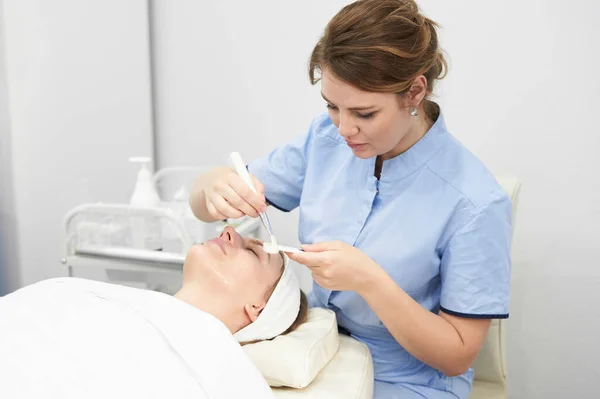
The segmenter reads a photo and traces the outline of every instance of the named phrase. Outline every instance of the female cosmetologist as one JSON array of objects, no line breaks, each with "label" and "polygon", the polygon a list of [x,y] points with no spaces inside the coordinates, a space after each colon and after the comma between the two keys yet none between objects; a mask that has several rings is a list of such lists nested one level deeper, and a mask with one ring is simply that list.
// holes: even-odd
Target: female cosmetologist
[{"label": "female cosmetologist", "polygon": [[195,216],[206,221],[249,215],[254,217],[269,204],[285,212],[300,207],[299,238],[305,252],[288,256],[311,269],[314,281],[310,304],[335,310],[340,330],[369,345],[375,365],[375,398],[468,398],[473,378],[471,366],[485,338],[491,318],[508,318],[510,259],[511,204],[509,198],[483,164],[448,132],[439,106],[428,98],[436,82],[446,71],[446,63],[439,49],[435,23],[421,14],[414,0],[359,0],[343,8],[327,26],[310,59],[309,74],[312,83],[319,81],[328,112],[316,116],[304,134],[248,165],[260,195],[253,194],[231,168],[217,168],[198,178],[190,200]]}]

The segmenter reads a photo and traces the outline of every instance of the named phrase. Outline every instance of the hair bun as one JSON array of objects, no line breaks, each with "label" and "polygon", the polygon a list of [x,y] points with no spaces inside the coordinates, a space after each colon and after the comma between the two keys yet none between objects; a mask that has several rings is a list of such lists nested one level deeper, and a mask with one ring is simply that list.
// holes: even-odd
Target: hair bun
[{"label": "hair bun", "polygon": [[414,0],[358,0],[341,9],[328,24],[321,38],[314,48],[309,61],[309,76],[311,83],[316,84],[320,79],[315,74],[326,68],[342,80],[362,90],[373,92],[402,93],[406,92],[416,77],[422,75],[426,76],[428,93],[432,93],[435,81],[444,77],[447,70],[447,64],[438,44],[437,23],[423,15]]}]

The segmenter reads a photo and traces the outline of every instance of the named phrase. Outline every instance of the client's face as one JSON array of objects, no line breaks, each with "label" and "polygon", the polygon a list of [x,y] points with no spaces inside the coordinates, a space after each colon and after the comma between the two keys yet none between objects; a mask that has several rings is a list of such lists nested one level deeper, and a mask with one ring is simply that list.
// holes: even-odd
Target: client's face
[{"label": "client's face", "polygon": [[266,303],[283,270],[283,260],[280,254],[268,254],[263,250],[262,241],[250,238],[242,238],[232,227],[226,227],[220,236],[203,244],[192,247],[188,253],[184,265],[183,283],[192,281],[200,286],[203,291],[212,293],[215,300],[224,296],[229,303],[235,306],[249,307],[246,312],[250,321],[254,321]]}]

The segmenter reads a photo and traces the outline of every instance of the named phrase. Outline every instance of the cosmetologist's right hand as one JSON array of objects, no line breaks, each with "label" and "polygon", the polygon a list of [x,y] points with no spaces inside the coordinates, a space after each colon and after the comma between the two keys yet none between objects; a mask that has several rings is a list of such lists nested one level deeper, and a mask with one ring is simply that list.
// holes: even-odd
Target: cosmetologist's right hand
[{"label": "cosmetologist's right hand", "polygon": [[256,177],[250,174],[255,188],[258,194],[254,193],[252,190],[233,169],[224,167],[225,168],[218,168],[210,172],[211,176],[208,180],[204,190],[206,208],[210,215],[219,221],[228,218],[239,218],[245,215],[252,217],[258,217],[260,212],[264,212],[267,206],[264,194],[264,186]]}]

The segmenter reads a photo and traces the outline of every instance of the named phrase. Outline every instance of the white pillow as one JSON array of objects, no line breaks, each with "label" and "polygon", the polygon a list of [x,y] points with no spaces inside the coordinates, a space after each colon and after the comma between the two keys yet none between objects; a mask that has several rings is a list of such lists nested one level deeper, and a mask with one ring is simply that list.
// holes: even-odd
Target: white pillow
[{"label": "white pillow", "polygon": [[330,361],[336,353],[339,347],[339,338],[335,313],[329,309],[317,308],[312,308],[308,310],[307,320],[295,330],[288,334],[279,336],[269,341],[265,341],[244,345],[243,348],[271,387],[282,387],[303,388],[309,385],[319,373]]}]

